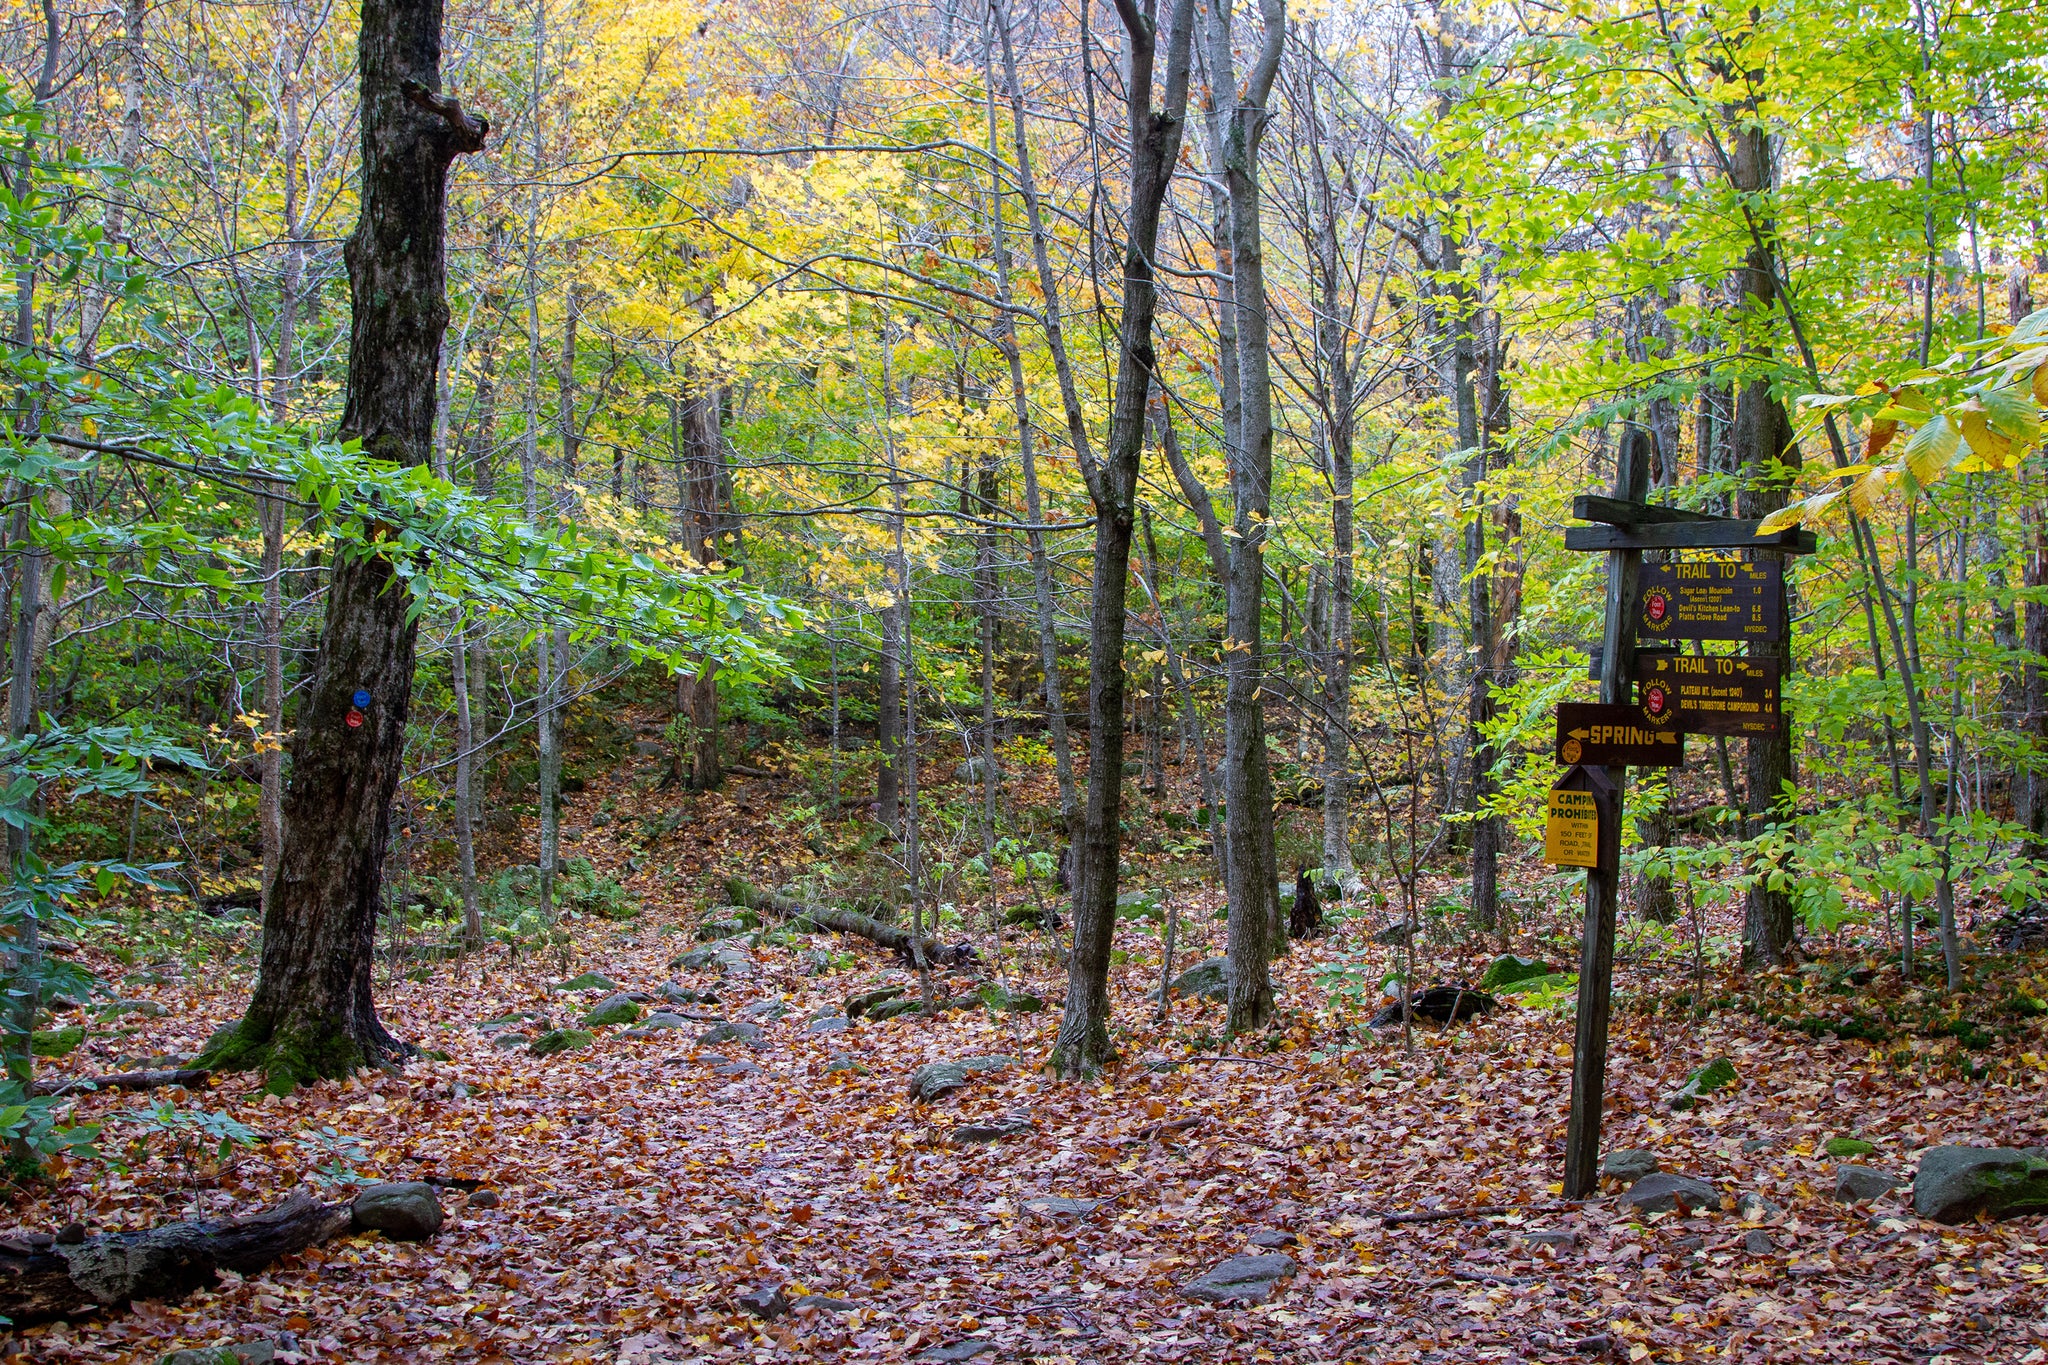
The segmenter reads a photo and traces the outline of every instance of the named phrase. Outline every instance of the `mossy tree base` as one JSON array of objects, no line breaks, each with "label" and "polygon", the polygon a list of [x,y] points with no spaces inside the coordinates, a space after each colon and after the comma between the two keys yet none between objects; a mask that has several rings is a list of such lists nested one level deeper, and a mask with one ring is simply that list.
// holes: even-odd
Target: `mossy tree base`
[{"label": "mossy tree base", "polygon": [[1102,1067],[1116,1060],[1117,1055],[1101,1016],[1090,1011],[1085,1011],[1078,1015],[1071,1014],[1066,1018],[1045,1065],[1048,1072],[1062,1079],[1085,1081],[1097,1075]]},{"label": "mossy tree base", "polygon": [[322,1026],[302,1021],[282,1028],[265,1029],[246,1019],[215,1032],[192,1065],[218,1071],[261,1071],[265,1077],[265,1090],[283,1097],[298,1087],[317,1080],[345,1078],[362,1068],[408,1050],[387,1036],[365,1046],[338,1025]]}]

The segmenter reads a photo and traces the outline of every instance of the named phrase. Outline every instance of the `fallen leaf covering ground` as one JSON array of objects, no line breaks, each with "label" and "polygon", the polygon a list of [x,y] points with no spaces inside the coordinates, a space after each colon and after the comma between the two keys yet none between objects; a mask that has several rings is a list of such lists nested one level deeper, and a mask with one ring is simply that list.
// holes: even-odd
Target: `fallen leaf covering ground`
[{"label": "fallen leaf covering ground", "polygon": [[[84,1162],[14,1196],[11,1223],[44,1232],[77,1218],[93,1232],[255,1211],[305,1183],[340,1137],[360,1139],[362,1179],[479,1182],[497,1202],[444,1187],[449,1224],[425,1245],[347,1236],[181,1302],[24,1330],[8,1342],[8,1361],[150,1361],[170,1350],[292,1333],[310,1361],[897,1361],[948,1345],[988,1342],[987,1361],[1477,1361],[1612,1357],[1634,1361],[2048,1361],[2042,1219],[1944,1228],[1912,1218],[1905,1189],[1861,1206],[1834,1203],[1827,1139],[1852,1134],[1876,1146],[1866,1163],[1901,1171],[1929,1144],[2048,1142],[2048,1077],[2039,1020],[2010,1030],[1973,1056],[1989,1074],[1970,1080],[1929,1045],[1811,1038],[1746,1008],[1733,978],[1704,1019],[1670,1003],[1691,974],[1651,954],[1620,963],[1605,1148],[1649,1147],[1667,1169],[1712,1180],[1730,1207],[1714,1214],[1633,1216],[1610,1197],[1568,1208],[1557,1197],[1571,1061],[1569,1013],[1514,1006],[1452,1028],[1369,1034],[1315,969],[1356,959],[1374,984],[1395,950],[1370,944],[1371,919],[1349,921],[1280,962],[1284,1028],[1233,1056],[1217,1052],[1221,1006],[1181,1000],[1157,1022],[1158,938],[1124,925],[1116,987],[1119,1066],[1085,1086],[1039,1074],[1059,1013],[912,1015],[819,1035],[807,1020],[868,988],[916,981],[871,944],[819,935],[814,949],[857,954],[858,967],[815,974],[801,946],[756,948],[745,972],[675,970],[700,917],[689,893],[731,872],[775,880],[817,860],[774,816],[796,794],[777,780],[739,778],[712,795],[662,792],[626,768],[569,800],[572,826],[609,796],[620,816],[571,850],[624,879],[646,905],[637,921],[577,923],[572,962],[489,954],[380,986],[379,1009],[394,1033],[448,1057],[268,1098],[249,1076],[220,1077],[203,1095],[85,1097],[77,1115],[110,1123],[164,1098],[233,1115],[264,1135],[261,1146],[216,1168],[206,1153],[152,1156],[124,1175]],[[698,1046],[691,1031],[633,1039],[610,1027],[589,1047],[545,1058],[495,1047],[477,1024],[522,1009],[571,1025],[596,998],[551,989],[582,970],[644,992],[669,982],[718,995],[705,1020],[780,999],[782,1016],[755,1015],[766,1046]],[[186,1054],[242,1008],[254,963],[124,967],[88,949],[118,995],[162,1004],[123,1048]],[[1190,1304],[1176,1288],[1262,1231],[1293,1233],[1297,1272],[1256,1308]],[[1064,984],[1038,936],[980,934],[985,960],[941,985],[996,978],[1057,998]],[[910,1101],[907,1078],[923,1062],[981,1054],[1020,1059],[929,1105]],[[1221,950],[1216,891],[1181,888],[1182,962]],[[1719,1055],[1734,1060],[1740,1083],[1689,1114],[1662,1102],[1694,1068]],[[768,1285],[848,1301],[763,1322],[739,1310],[737,1295]],[[1496,942],[1427,948],[1421,980],[1476,980]],[[686,818],[648,854],[625,841],[634,816],[666,810]],[[955,1125],[1023,1117],[1030,1128],[987,1145],[952,1145]],[[1509,1205],[1504,1215],[1388,1226],[1382,1213]],[[1025,1201],[1048,1195],[1105,1201],[1084,1218],[1040,1216]],[[49,1070],[87,1075],[107,1065],[88,1048]],[[1747,1221],[1733,1207],[1748,1192],[1773,1208]]]}]

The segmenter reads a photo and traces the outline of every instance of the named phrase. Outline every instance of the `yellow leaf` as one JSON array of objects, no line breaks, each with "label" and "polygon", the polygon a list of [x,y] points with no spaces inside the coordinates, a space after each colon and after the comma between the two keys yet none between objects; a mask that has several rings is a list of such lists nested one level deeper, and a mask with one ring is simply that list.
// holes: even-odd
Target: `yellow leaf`
[{"label": "yellow leaf", "polygon": [[1850,505],[1858,516],[1869,516],[1877,500],[1882,497],[1897,472],[1895,468],[1887,466],[1870,470],[1849,488]]},{"label": "yellow leaf", "polygon": [[1958,449],[1961,433],[1944,415],[1935,415],[1915,431],[1905,447],[1904,458],[1907,469],[1920,484],[1927,485],[1937,481]]},{"label": "yellow leaf", "polygon": [[1795,528],[1800,525],[1806,514],[1806,504],[1802,499],[1764,517],[1757,527],[1756,535],[1760,537]]},{"label": "yellow leaf", "polygon": [[1865,461],[1872,461],[1890,443],[1897,433],[1898,425],[1897,420],[1873,420],[1867,436],[1864,457]]},{"label": "yellow leaf", "polygon": [[2048,407],[2048,364],[2043,364],[2034,370],[2031,382],[2031,392],[2036,403],[2044,407]]},{"label": "yellow leaf", "polygon": [[1994,470],[2003,470],[2011,462],[2012,440],[1990,426],[1986,409],[1978,398],[1973,397],[1955,412],[1963,437],[1968,442],[1970,449],[1984,467]]}]

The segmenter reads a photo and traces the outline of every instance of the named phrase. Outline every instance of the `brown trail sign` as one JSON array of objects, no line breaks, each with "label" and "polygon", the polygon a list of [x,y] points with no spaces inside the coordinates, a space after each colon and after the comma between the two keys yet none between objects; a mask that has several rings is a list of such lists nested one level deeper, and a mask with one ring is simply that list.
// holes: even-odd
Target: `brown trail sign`
[{"label": "brown trail sign", "polygon": [[1722,640],[1776,643],[1784,636],[1782,562],[1699,559],[1642,567],[1639,572],[1637,628],[1640,641]]},{"label": "brown trail sign", "polygon": [[1724,655],[1699,657],[1662,653],[1638,653],[1634,666],[1639,714],[1648,723],[1677,729],[1680,733],[1742,737],[1775,734],[1782,724],[1779,691],[1780,662],[1777,658]]},{"label": "brown trail sign", "polygon": [[1683,734],[1674,724],[1652,724],[1639,706],[1625,705],[1563,703],[1557,707],[1555,738],[1557,762],[1568,765],[1615,766],[1681,766],[1684,758]]}]

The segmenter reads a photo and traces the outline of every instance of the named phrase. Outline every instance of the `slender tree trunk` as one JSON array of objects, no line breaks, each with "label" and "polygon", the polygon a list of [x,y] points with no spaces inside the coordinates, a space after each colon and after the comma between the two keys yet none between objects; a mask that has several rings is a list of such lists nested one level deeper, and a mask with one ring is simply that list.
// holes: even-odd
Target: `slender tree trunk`
[{"label": "slender tree trunk", "polygon": [[[1214,581],[1220,592],[1226,588],[1230,576],[1229,557],[1212,497],[1187,460],[1179,444],[1164,394],[1155,399],[1153,418],[1162,451],[1182,491],[1183,497],[1201,527]],[[1205,752],[1202,756],[1205,807],[1208,812],[1207,828],[1217,861],[1220,881],[1227,889],[1231,884],[1231,848],[1223,820],[1223,797],[1220,775],[1208,765]],[[1202,732],[1191,689],[1182,678],[1177,680],[1184,699],[1184,710],[1195,730],[1198,746]]]},{"label": "slender tree trunk", "polygon": [[1272,792],[1265,737],[1263,623],[1264,553],[1271,499],[1273,430],[1269,340],[1257,160],[1267,115],[1265,104],[1278,71],[1286,35],[1283,0],[1261,0],[1263,42],[1254,67],[1241,86],[1233,74],[1230,6],[1221,2],[1209,8],[1206,51],[1214,120],[1224,97],[1237,96],[1217,136],[1228,199],[1241,439],[1229,447],[1234,527],[1226,594],[1225,697],[1226,799],[1232,848],[1228,945],[1231,985],[1227,1028],[1234,1034],[1262,1028],[1272,1016],[1269,958],[1287,946],[1286,924],[1280,913],[1273,841]]},{"label": "slender tree trunk", "polygon": [[[262,898],[266,910],[283,851],[283,749],[285,689],[283,663],[283,546],[286,510],[284,499],[259,498],[263,586],[261,612],[262,707],[268,732],[260,758],[259,824],[262,858]],[[281,105],[285,252],[278,288],[277,342],[271,377],[272,418],[280,423],[288,419],[290,390],[297,369],[296,322],[305,271],[298,166],[303,144],[299,89],[300,63],[292,40],[297,36],[297,5],[287,4],[285,38],[279,43]],[[139,30],[139,17],[130,21]]]},{"label": "slender tree trunk", "polygon": [[[683,406],[683,450],[688,469],[686,510],[687,540],[693,559],[703,567],[720,560],[721,499],[723,457],[722,396],[717,386],[706,386],[685,400]],[[679,709],[688,717],[687,784],[692,790],[709,791],[722,783],[721,728],[716,664],[706,659],[694,673],[681,676],[682,704]]]},{"label": "slender tree trunk", "polygon": [[[1148,392],[1154,368],[1152,335],[1158,292],[1153,267],[1163,201],[1179,152],[1186,101],[1194,0],[1173,0],[1162,106],[1152,106],[1157,32],[1133,0],[1118,0],[1127,38],[1126,88],[1131,171],[1117,350],[1117,376],[1107,445],[1099,467],[1094,461],[1058,328],[1058,296],[1048,287],[1045,314],[1048,343],[1053,346],[1069,423],[1096,513],[1090,639],[1090,773],[1073,890],[1073,936],[1065,1008],[1047,1066],[1057,1074],[1079,1077],[1110,1059],[1108,980],[1120,855],[1123,671],[1129,561]],[[1044,230],[1029,178],[1022,103],[1006,15],[995,11],[1018,131],[1019,168],[1040,276],[1050,285]]]},{"label": "slender tree trunk", "polygon": [[[368,547],[335,557],[318,664],[293,744],[283,855],[263,933],[260,975],[246,1017],[211,1040],[200,1064],[216,1069],[262,1067],[273,1092],[317,1076],[334,1076],[406,1050],[377,1020],[371,993],[371,968],[391,805],[399,777],[411,694],[417,626],[410,614],[412,599],[384,554]],[[436,404],[437,356],[446,324],[444,232],[446,171],[456,155],[481,149],[487,129],[440,92],[441,0],[363,0],[359,48],[362,154],[361,217],[345,248],[353,312],[341,436],[361,440],[368,454],[403,466],[419,465],[429,457]]]}]

